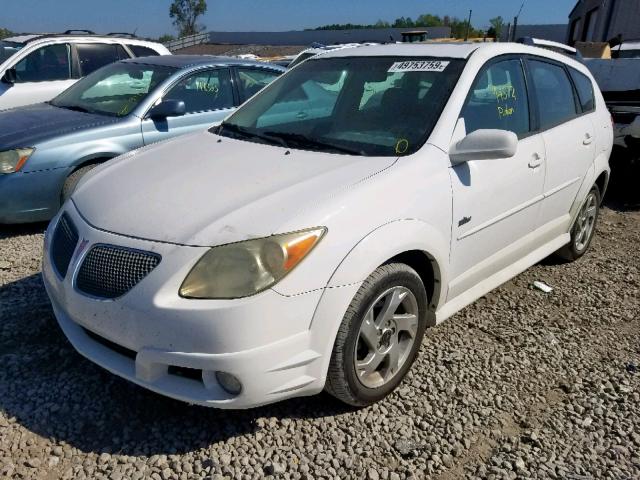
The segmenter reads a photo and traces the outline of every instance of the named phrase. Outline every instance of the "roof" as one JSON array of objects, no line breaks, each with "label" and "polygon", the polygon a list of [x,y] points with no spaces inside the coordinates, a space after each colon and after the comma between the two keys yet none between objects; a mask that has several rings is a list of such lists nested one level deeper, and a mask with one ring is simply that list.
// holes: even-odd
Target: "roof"
[{"label": "roof", "polygon": [[74,40],[83,39],[116,40],[121,42],[125,39],[127,43],[140,44],[160,44],[154,41],[125,35],[127,34],[110,34],[104,35],[87,33],[89,34],[84,34],[48,33],[43,33],[41,34],[22,34],[11,37],[5,38],[2,40],[19,43],[26,43],[38,40],[42,40],[57,39],[55,40],[65,39]]},{"label": "roof", "polygon": [[499,55],[512,54],[529,54],[554,59],[572,66],[580,70],[586,70],[582,64],[572,57],[544,48],[516,43],[498,42],[484,42],[480,43],[416,43],[392,44],[340,50],[324,53],[321,58],[357,57],[370,56],[385,57],[428,57],[439,58],[468,59],[474,51],[488,59]]},{"label": "roof", "polygon": [[401,44],[393,44],[369,46],[363,46],[356,49],[345,49],[330,51],[322,55],[323,58],[356,56],[416,56],[439,57],[467,59],[469,55],[482,46],[490,44],[468,43],[425,43],[413,44],[403,43]]},{"label": "roof", "polygon": [[190,67],[194,67],[202,65],[245,65],[268,66],[278,70],[284,71],[284,68],[274,64],[252,60],[209,55],[164,55],[160,56],[140,57],[123,60],[121,62],[132,63],[142,63],[150,65],[156,65],[172,67],[181,69]]}]

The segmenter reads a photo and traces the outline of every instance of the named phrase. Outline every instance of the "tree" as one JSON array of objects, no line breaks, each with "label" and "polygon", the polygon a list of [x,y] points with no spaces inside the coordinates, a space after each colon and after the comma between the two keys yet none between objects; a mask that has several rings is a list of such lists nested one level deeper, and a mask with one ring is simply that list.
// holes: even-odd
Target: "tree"
[{"label": "tree", "polygon": [[197,25],[198,18],[207,12],[207,5],[206,0],[174,0],[170,7],[170,16],[173,20],[174,25],[178,28],[180,37],[193,35],[205,29],[203,25]]},{"label": "tree", "polygon": [[430,14],[423,14],[418,17],[415,23],[415,27],[438,27],[443,25],[443,21],[439,16]]},{"label": "tree", "polygon": [[504,21],[502,17],[501,16],[497,16],[497,17],[490,19],[491,29],[493,30],[494,36],[498,41],[501,37],[502,32],[504,28]]},{"label": "tree", "polygon": [[0,39],[6,38],[12,36],[13,34],[14,33],[5,28],[0,28]]}]

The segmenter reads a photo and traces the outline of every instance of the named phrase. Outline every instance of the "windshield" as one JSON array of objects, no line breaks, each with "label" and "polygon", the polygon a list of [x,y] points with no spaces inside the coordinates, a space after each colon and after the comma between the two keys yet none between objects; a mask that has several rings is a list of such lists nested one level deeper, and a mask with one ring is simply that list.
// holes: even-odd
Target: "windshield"
[{"label": "windshield", "polygon": [[25,44],[21,43],[6,41],[0,41],[0,64],[7,60],[25,46]]},{"label": "windshield", "polygon": [[210,130],[221,135],[240,139],[314,151],[327,151],[367,156],[399,156],[414,153],[425,143],[437,121],[464,66],[464,61],[426,58],[371,57],[347,57],[308,60],[284,75],[248,102],[219,127]]},{"label": "windshield", "polygon": [[161,83],[174,73],[176,69],[164,66],[139,64],[138,63],[115,63],[99,69],[78,82],[50,102],[53,106],[92,113],[121,117],[129,114]]}]

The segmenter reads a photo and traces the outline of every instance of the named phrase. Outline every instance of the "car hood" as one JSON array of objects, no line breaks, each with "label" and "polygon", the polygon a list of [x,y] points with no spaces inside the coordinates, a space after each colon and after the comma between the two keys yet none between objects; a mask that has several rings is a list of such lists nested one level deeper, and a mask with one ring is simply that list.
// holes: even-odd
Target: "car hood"
[{"label": "car hood", "polygon": [[[156,241],[195,246],[213,246],[280,233],[279,229],[303,211],[308,211],[325,199],[391,166],[397,159],[393,157],[363,157],[295,150],[220,137],[206,131],[185,136],[114,160],[100,167],[81,184],[72,197],[76,207],[87,222],[97,228],[119,234]],[[324,225],[298,225],[302,228]]]},{"label": "car hood", "polygon": [[0,111],[0,150],[21,147],[36,147],[39,143],[58,136],[82,129],[118,122],[118,118],[94,114],[84,113],[56,107],[43,103],[24,107]]}]

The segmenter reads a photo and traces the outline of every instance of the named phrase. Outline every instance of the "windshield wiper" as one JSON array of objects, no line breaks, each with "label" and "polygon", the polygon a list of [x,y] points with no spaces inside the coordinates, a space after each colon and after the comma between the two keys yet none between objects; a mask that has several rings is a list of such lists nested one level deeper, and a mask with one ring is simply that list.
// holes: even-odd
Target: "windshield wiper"
[{"label": "windshield wiper", "polygon": [[266,142],[270,144],[277,144],[285,148],[289,148],[289,146],[285,140],[281,138],[271,135],[267,133],[261,133],[244,128],[234,124],[229,124],[223,123],[218,127],[217,132],[219,134],[226,130],[240,135],[246,139],[257,138]]},{"label": "windshield wiper", "polygon": [[49,104],[55,107],[66,109],[79,112],[86,113],[94,113],[93,111],[79,105],[64,105],[56,104],[52,102],[49,102]]},{"label": "windshield wiper", "polygon": [[347,147],[337,145],[308,137],[302,134],[282,132],[270,131],[268,132],[264,132],[264,134],[272,138],[276,137],[282,139],[288,143],[293,142],[301,148],[317,148],[323,150],[331,150],[347,154],[361,156],[363,155],[361,151]]}]

